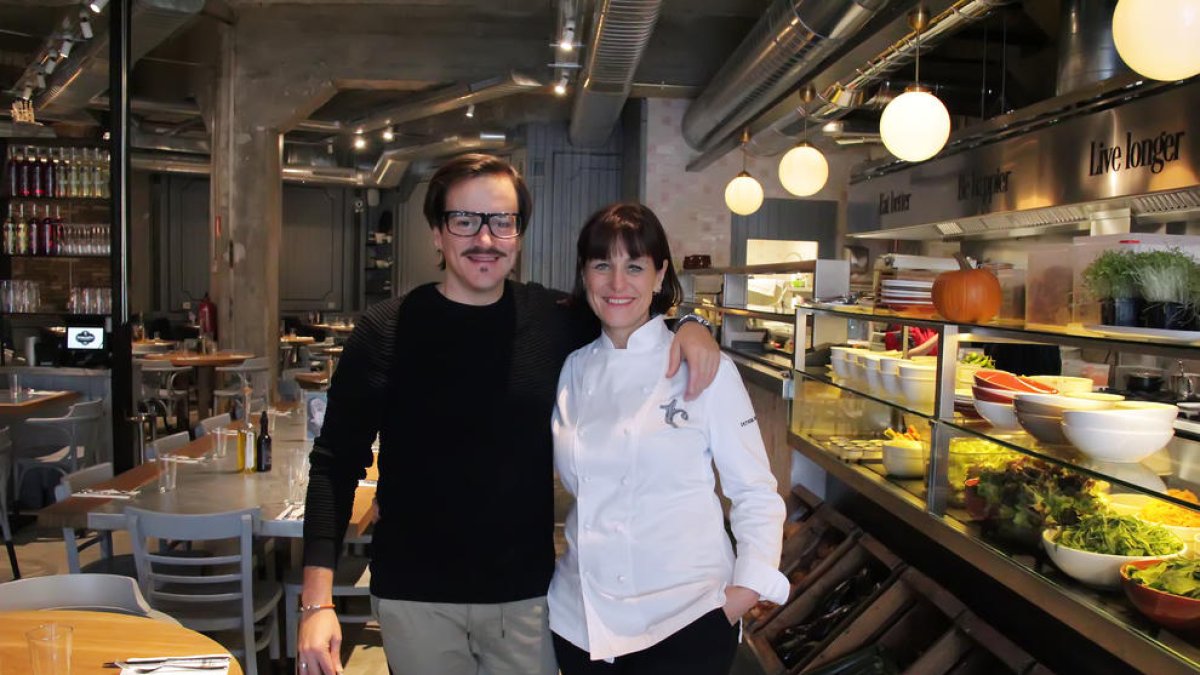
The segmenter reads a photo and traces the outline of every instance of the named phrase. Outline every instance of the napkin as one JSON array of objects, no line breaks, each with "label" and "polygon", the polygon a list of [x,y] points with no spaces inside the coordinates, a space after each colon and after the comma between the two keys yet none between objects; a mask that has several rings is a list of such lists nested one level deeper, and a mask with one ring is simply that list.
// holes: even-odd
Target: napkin
[{"label": "napkin", "polygon": [[305,511],[304,505],[293,505],[285,508],[276,518],[276,520],[295,521],[303,520]]},{"label": "napkin", "polygon": [[199,464],[204,463],[204,459],[178,455],[173,455],[175,461],[179,463],[186,464]]},{"label": "napkin", "polygon": [[124,499],[130,499],[138,495],[137,491],[124,491],[113,489],[103,489],[101,490],[83,490],[73,493],[73,496],[89,498]]},{"label": "napkin", "polygon": [[359,487],[377,487],[377,480],[369,479],[361,479],[357,482]]},{"label": "napkin", "polygon": [[224,675],[228,673],[230,660],[229,655],[210,654],[206,655],[166,657],[136,658],[127,659],[121,663],[122,667],[121,675],[138,675],[151,672],[155,675],[195,675],[199,674],[214,675]]}]

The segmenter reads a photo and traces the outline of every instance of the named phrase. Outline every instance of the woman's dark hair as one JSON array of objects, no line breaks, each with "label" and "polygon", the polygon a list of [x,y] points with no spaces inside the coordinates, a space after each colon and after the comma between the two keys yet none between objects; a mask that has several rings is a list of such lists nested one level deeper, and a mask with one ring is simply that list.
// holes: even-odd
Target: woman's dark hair
[{"label": "woman's dark hair", "polygon": [[465,180],[487,175],[502,175],[510,178],[516,191],[522,231],[528,226],[532,213],[532,201],[530,192],[522,176],[509,162],[495,156],[479,153],[470,153],[453,158],[441,166],[430,180],[424,203],[424,214],[431,229],[436,229],[442,226],[445,209],[446,195],[453,186]]},{"label": "woman's dark hair", "polygon": [[663,314],[682,300],[682,290],[673,266],[667,236],[660,221],[651,209],[639,203],[616,203],[599,210],[589,218],[578,237],[576,277],[571,301],[586,305],[586,290],[583,283],[583,272],[587,263],[592,260],[607,259],[614,250],[623,249],[631,259],[649,255],[657,270],[666,269],[661,291],[654,294],[649,309],[651,316]]}]

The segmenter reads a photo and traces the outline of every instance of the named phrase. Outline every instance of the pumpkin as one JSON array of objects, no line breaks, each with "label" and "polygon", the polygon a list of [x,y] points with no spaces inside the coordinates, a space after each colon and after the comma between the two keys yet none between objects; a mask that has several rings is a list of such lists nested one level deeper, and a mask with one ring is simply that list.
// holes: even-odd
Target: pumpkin
[{"label": "pumpkin", "polygon": [[963,269],[941,273],[935,280],[932,288],[932,299],[935,308],[942,317],[951,322],[974,323],[985,322],[995,317],[999,312],[1002,302],[1002,293],[999,281],[992,272],[982,269],[973,269],[966,265]]}]

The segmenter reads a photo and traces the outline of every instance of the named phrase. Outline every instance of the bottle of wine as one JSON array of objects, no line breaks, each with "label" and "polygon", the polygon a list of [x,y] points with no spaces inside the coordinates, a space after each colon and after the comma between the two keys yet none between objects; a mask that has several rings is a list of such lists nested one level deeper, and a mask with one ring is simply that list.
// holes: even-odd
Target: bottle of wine
[{"label": "bottle of wine", "polygon": [[45,152],[40,159],[42,168],[43,188],[43,196],[47,198],[53,198],[57,196],[57,178],[56,173],[57,167],[53,155],[54,148],[47,148]]},{"label": "bottle of wine", "polygon": [[25,147],[18,158],[17,162],[18,188],[17,196],[24,197],[28,197],[32,196],[32,192],[30,182],[30,164],[29,159],[30,151],[30,147]]},{"label": "bottle of wine", "polygon": [[50,206],[48,203],[45,207],[45,214],[42,223],[42,238],[41,249],[43,255],[52,256],[57,254],[56,248],[55,227],[55,222],[50,213]]},{"label": "bottle of wine", "polygon": [[43,186],[41,154],[40,150],[29,147],[26,152],[27,156],[27,166],[29,167],[28,178],[30,196],[36,198],[44,197]]},{"label": "bottle of wine", "polygon": [[268,413],[264,409],[260,417],[260,427],[257,439],[255,470],[258,472],[266,472],[271,470],[272,466],[272,440],[269,434],[268,427]]},{"label": "bottle of wine", "polygon": [[81,152],[81,158],[77,165],[77,171],[79,178],[79,197],[84,198],[92,197],[91,170],[91,161],[88,148],[83,148]]},{"label": "bottle of wine", "polygon": [[7,217],[3,225],[3,253],[7,255],[11,255],[15,253],[16,247],[16,233],[17,227],[14,219],[13,210],[13,205],[9,203]]},{"label": "bottle of wine", "polygon": [[16,228],[16,239],[15,254],[20,255],[26,255],[28,252],[28,243],[27,222],[24,213],[24,204],[20,204]]},{"label": "bottle of wine", "polygon": [[41,222],[38,217],[37,212],[36,205],[31,205],[32,216],[29,219],[27,227],[28,247],[28,254],[36,256],[42,254],[41,246],[42,242],[41,231]]}]

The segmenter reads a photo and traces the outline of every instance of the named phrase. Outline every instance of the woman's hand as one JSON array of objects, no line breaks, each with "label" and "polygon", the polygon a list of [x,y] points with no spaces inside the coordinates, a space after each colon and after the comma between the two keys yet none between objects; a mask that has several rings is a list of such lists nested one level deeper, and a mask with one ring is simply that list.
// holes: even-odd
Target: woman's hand
[{"label": "woman's hand", "polygon": [[730,585],[725,590],[726,602],[723,607],[724,613],[732,626],[760,600],[760,594],[746,587]]},{"label": "woman's hand", "polygon": [[321,609],[302,614],[299,622],[296,675],[340,675],[343,671],[340,656],[342,637],[340,625],[333,609]]},{"label": "woman's hand", "polygon": [[678,371],[682,361],[687,363],[689,369],[688,382],[685,392],[685,401],[693,400],[713,382],[718,371],[720,363],[720,348],[707,328],[697,323],[691,322],[679,327],[670,348],[668,369],[665,376],[669,378],[674,376]]}]

